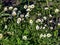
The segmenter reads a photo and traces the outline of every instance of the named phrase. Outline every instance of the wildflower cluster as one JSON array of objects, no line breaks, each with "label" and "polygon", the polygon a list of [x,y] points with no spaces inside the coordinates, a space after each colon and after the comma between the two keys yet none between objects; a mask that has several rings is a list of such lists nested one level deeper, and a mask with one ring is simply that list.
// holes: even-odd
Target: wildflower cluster
[{"label": "wildflower cluster", "polygon": [[17,6],[6,6],[2,7],[4,6],[0,7],[2,8],[0,12],[0,41],[1,39],[0,44],[3,45],[59,45],[60,43],[59,44],[60,39],[59,41],[60,37],[60,30],[59,32],[60,28],[60,8],[58,7],[60,7],[58,2],[50,0],[43,1],[41,0],[42,1],[37,0],[33,1],[29,0],[31,1],[28,0],[28,2],[27,0],[28,4],[25,4],[24,0],[23,3],[21,0],[21,4],[20,4]]}]

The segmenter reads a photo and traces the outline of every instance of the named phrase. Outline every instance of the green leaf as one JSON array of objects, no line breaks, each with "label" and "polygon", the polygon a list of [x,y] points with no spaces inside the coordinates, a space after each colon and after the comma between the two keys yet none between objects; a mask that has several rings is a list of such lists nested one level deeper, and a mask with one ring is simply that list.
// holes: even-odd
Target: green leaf
[{"label": "green leaf", "polygon": [[58,30],[55,30],[54,32],[54,36],[57,37],[58,35]]},{"label": "green leaf", "polygon": [[22,42],[18,36],[17,40],[17,44],[20,45],[22,44]]},{"label": "green leaf", "polygon": [[28,30],[24,30],[24,34],[27,34],[25,35],[29,34]]}]

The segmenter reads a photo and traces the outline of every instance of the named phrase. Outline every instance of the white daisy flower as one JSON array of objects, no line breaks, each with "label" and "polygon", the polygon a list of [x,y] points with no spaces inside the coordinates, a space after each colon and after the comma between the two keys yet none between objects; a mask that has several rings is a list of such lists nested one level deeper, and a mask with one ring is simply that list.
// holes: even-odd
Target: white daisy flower
[{"label": "white daisy flower", "polygon": [[4,11],[7,11],[9,9],[6,7],[4,7]]},{"label": "white daisy flower", "polygon": [[14,7],[13,11],[17,11],[19,9],[15,8]]},{"label": "white daisy flower", "polygon": [[41,38],[45,35],[42,34],[40,34],[40,38]]},{"label": "white daisy flower", "polygon": [[11,6],[10,5],[9,10],[12,10],[14,8]]},{"label": "white daisy flower", "polygon": [[48,10],[50,8],[46,7],[45,6],[45,10]]},{"label": "white daisy flower", "polygon": [[58,23],[58,26],[60,26],[60,23]]},{"label": "white daisy flower", "polygon": [[40,29],[39,25],[36,25],[36,30],[39,30]]},{"label": "white daisy flower", "polygon": [[49,32],[47,35],[47,37],[51,37],[52,36]]},{"label": "white daisy flower", "polygon": [[29,23],[32,24],[33,24],[33,20],[30,20]]},{"label": "white daisy flower", "polygon": [[14,10],[12,13],[12,16],[16,16],[16,12]]},{"label": "white daisy flower", "polygon": [[44,34],[43,36],[45,39],[46,35],[46,34]]},{"label": "white daisy flower", "polygon": [[20,17],[23,18],[24,16],[24,14],[21,14]]},{"label": "white daisy flower", "polygon": [[55,9],[55,13],[58,13],[59,11],[59,9]]},{"label": "white daisy flower", "polygon": [[29,8],[27,9],[25,10],[27,11],[31,11],[31,9]]},{"label": "white daisy flower", "polygon": [[50,27],[50,29],[53,29],[53,27]]},{"label": "white daisy flower", "polygon": [[45,27],[42,28],[45,29]]},{"label": "white daisy flower", "polygon": [[9,26],[5,25],[5,29],[7,29],[7,27]]},{"label": "white daisy flower", "polygon": [[26,5],[24,5],[24,9],[27,9],[28,6]]},{"label": "white daisy flower", "polygon": [[41,19],[37,19],[36,22],[37,23],[41,22]]},{"label": "white daisy flower", "polygon": [[45,24],[44,26],[46,27],[48,25]]},{"label": "white daisy flower", "polygon": [[42,18],[45,20],[48,18],[45,16]]},{"label": "white daisy flower", "polygon": [[52,17],[51,13],[49,16],[50,17]]},{"label": "white daisy flower", "polygon": [[21,18],[18,18],[17,20],[17,24],[19,24],[21,22]]},{"label": "white daisy flower", "polygon": [[51,23],[54,21],[52,20],[48,21]]},{"label": "white daisy flower", "polygon": [[27,40],[27,36],[22,36],[23,41],[24,40]]},{"label": "white daisy flower", "polygon": [[0,34],[0,39],[4,38],[3,37],[3,34]]},{"label": "white daisy flower", "polygon": [[29,8],[34,8],[36,6],[33,4],[29,6],[31,7]]}]

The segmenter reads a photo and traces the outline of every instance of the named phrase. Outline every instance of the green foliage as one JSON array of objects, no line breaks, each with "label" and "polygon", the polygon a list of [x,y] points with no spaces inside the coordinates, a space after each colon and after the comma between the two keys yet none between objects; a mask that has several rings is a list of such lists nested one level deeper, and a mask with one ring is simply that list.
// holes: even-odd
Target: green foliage
[{"label": "green foliage", "polygon": [[[13,15],[9,13],[14,11],[9,10],[11,11],[8,10],[6,14],[6,12],[4,12],[4,8],[0,2],[0,34],[3,34],[1,35],[0,36],[1,40],[0,38],[0,45],[60,45],[60,36],[57,36],[60,34],[59,29],[60,31],[60,23],[58,26],[59,21],[58,18],[60,18],[60,1],[54,0],[18,0],[22,3],[15,7],[19,9],[16,11],[16,16],[11,16]],[[26,3],[24,2],[29,1],[27,2],[28,4],[27,5],[29,6],[30,1],[34,2],[35,7],[32,9],[30,10],[32,11],[26,11],[26,9],[24,9],[24,5],[26,5]],[[25,16],[26,14],[24,13],[28,12],[29,12],[28,16],[29,14],[29,17],[26,17],[21,18],[21,16],[20,16],[22,12],[23,12],[22,16],[23,14]],[[19,19],[19,21],[18,22],[20,21],[20,17],[22,21],[20,23],[17,23],[18,17]],[[38,21],[41,21],[37,23],[36,22],[37,18],[38,19],[42,19]],[[46,20],[42,18],[45,16],[48,18]],[[56,14],[55,9],[59,9],[59,12],[58,10]],[[53,23],[48,22],[51,20],[53,20]],[[52,16],[53,17],[49,17],[50,13]],[[55,19],[56,18],[55,22],[53,19]],[[30,20],[32,20],[31,22],[30,24]],[[7,7],[9,8],[8,5]],[[55,24],[54,26],[52,25]],[[54,27],[53,29],[51,28]],[[46,35],[49,34],[48,36]],[[15,8],[14,6],[13,8]],[[20,10],[21,12],[19,12]],[[2,39],[1,37],[2,35]],[[27,12],[24,12],[25,11]],[[22,20],[23,19],[25,20]]]}]

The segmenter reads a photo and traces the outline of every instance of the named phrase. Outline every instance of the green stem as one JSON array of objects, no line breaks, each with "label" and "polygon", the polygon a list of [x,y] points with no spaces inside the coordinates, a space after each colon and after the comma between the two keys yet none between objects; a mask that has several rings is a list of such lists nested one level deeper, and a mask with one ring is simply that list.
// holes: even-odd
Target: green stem
[{"label": "green stem", "polygon": [[28,1],[28,6],[29,4],[29,0]]},{"label": "green stem", "polygon": [[48,4],[48,0],[46,0],[47,6],[50,6]]},{"label": "green stem", "polygon": [[4,14],[2,15],[1,13],[0,18],[3,17],[11,15],[9,14]]},{"label": "green stem", "polygon": [[3,10],[1,13],[0,11],[0,15],[5,12]]}]

